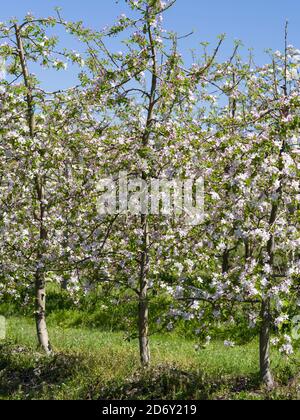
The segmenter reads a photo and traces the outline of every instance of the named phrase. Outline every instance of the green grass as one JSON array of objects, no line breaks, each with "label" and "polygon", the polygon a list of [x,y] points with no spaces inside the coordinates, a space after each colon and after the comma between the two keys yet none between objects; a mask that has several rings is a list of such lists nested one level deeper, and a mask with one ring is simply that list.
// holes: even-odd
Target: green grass
[{"label": "green grass", "polygon": [[13,317],[8,320],[7,340],[0,343],[0,399],[183,399],[298,399],[296,376],[298,372],[297,363],[284,359],[276,351],[272,355],[272,364],[279,386],[275,393],[269,394],[259,387],[258,373],[258,350],[256,341],[244,346],[238,346],[231,349],[225,348],[222,342],[214,342],[205,350],[195,351],[195,342],[173,335],[160,335],[152,337],[151,344],[153,363],[149,370],[139,369],[139,355],[136,341],[126,342],[122,333],[101,332],[95,329],[65,328],[51,324],[49,329],[55,356],[46,358],[36,350],[36,341],[34,324],[30,319]]}]

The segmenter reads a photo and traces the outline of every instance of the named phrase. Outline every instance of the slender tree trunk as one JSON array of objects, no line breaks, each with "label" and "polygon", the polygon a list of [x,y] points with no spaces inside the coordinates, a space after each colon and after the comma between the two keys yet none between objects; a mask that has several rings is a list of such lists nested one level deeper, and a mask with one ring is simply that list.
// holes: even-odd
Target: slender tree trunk
[{"label": "slender tree trunk", "polygon": [[47,239],[47,231],[44,224],[45,215],[46,211],[44,203],[44,193],[43,180],[37,176],[36,181],[36,189],[37,195],[40,205],[40,213],[39,217],[40,227],[40,242],[37,254],[37,259],[39,266],[36,271],[35,292],[36,326],[39,345],[48,355],[52,352],[51,344],[50,344],[46,321],[46,289],[45,274],[43,264],[43,257],[46,250],[45,247],[45,242]]},{"label": "slender tree trunk", "polygon": [[222,273],[224,274],[228,273],[229,269],[229,263],[230,251],[227,249],[226,249],[223,254],[222,259]]},{"label": "slender tree trunk", "polygon": [[260,338],[260,372],[262,381],[266,386],[269,390],[273,389],[275,385],[273,377],[271,370],[270,353],[270,345],[271,325],[270,320],[271,316],[270,311],[270,299],[268,298],[262,302],[261,313],[261,319],[262,325],[261,323]]},{"label": "slender tree trunk", "polygon": [[247,238],[244,240],[245,256],[245,264],[246,264],[251,255],[251,250],[249,238]]},{"label": "slender tree trunk", "polygon": [[[260,368],[261,380],[270,390],[274,388],[275,384],[270,366],[270,349],[271,327],[271,301],[270,297],[265,297],[263,300],[261,310],[261,320],[260,343]],[[269,259],[269,264],[272,270],[274,269],[275,251],[276,250],[275,237],[272,231],[276,222],[279,211],[280,202],[282,198],[283,187],[282,183],[283,179],[283,175],[280,175],[279,184],[277,191],[278,195],[278,199],[273,203],[269,223],[271,235],[267,245],[267,252]],[[286,25],[285,40],[285,82],[283,87],[284,91],[284,96],[288,97],[287,84],[287,62],[288,52],[287,27]],[[284,166],[283,164],[282,157],[286,147],[286,138],[283,138],[282,149],[281,147],[279,158],[279,168],[281,172]],[[289,112],[288,108],[284,108],[282,117],[287,117]],[[268,283],[272,284],[272,278],[271,276]]]},{"label": "slender tree trunk", "polygon": [[[260,347],[260,371],[261,379],[264,385],[270,390],[274,388],[275,384],[271,370],[270,355],[271,324],[271,301],[270,297],[263,297],[261,312]],[[274,268],[275,236],[272,233],[267,245],[267,251],[269,258],[269,264],[272,269]],[[278,212],[279,201],[272,204],[272,209],[269,224],[271,231],[276,220]],[[269,282],[271,285],[272,281],[272,277],[270,277]],[[280,194],[281,190],[281,186],[278,191]]]},{"label": "slender tree trunk", "polygon": [[[271,327],[271,301],[270,297],[265,297],[263,300],[261,310],[261,320],[260,343],[260,371],[261,379],[268,389],[272,390],[275,386],[275,384],[270,365],[270,349]],[[283,179],[283,175],[281,173],[279,180],[279,186],[277,190],[278,198],[272,205],[271,213],[269,223],[271,235],[267,245],[267,252],[269,259],[269,264],[271,269],[274,269],[275,252],[276,248],[275,240],[275,236],[272,231],[276,222],[279,211],[280,202],[282,198],[283,187],[282,183]],[[284,95],[287,99],[288,94],[287,89],[287,62],[288,52],[287,31],[287,27],[286,25],[285,38],[285,82],[283,87],[284,91]],[[282,138],[282,145],[279,156],[279,168],[281,172],[284,167],[282,157],[286,147],[286,138]],[[283,109],[282,117],[287,117],[289,113],[288,107]],[[272,275],[269,279],[270,286],[272,283]]]},{"label": "slender tree trunk", "polygon": [[[46,209],[44,205],[44,183],[42,178],[37,176],[35,180],[35,186],[34,186],[40,208],[39,220],[40,226],[40,232],[39,243],[37,253],[37,262],[38,266],[35,278],[35,307],[37,336],[39,345],[47,354],[51,354],[51,349],[46,322],[46,301],[45,278],[44,268],[42,266],[43,256],[45,251],[44,246],[45,241],[47,238],[47,232],[44,226],[44,222]],[[27,89],[26,99],[27,107],[27,120],[31,138],[35,139],[35,122],[34,99],[32,84],[26,60],[21,31],[19,26],[15,25],[16,42],[18,47],[18,52],[25,86]]]},{"label": "slender tree trunk", "polygon": [[39,347],[48,354],[52,354],[52,350],[49,338],[46,321],[46,294],[45,281],[44,274],[42,270],[38,269],[36,273],[35,286],[35,300],[36,322],[37,337],[38,339]]},{"label": "slender tree trunk", "polygon": [[63,291],[67,291],[68,287],[68,281],[69,280],[65,279],[61,282],[61,288]]},{"label": "slender tree trunk", "polygon": [[[150,260],[149,256],[150,240],[148,215],[146,214],[141,216],[141,225],[143,232],[143,243],[141,253],[139,289],[139,306],[138,310],[139,324],[139,342],[141,363],[144,368],[150,365],[149,323],[149,303],[148,299],[149,281],[148,277],[150,268]],[[152,67],[151,88],[147,113],[147,118],[144,132],[142,138],[142,143],[143,147],[148,147],[153,121],[154,111],[156,100],[156,93],[158,76],[156,51],[150,23],[150,16],[148,16],[147,29],[152,58],[153,62]],[[142,177],[144,181],[148,182],[148,176],[146,172],[142,172]],[[147,13],[149,13],[149,8]]]},{"label": "slender tree trunk", "polygon": [[148,302],[147,293],[139,296],[139,335],[140,357],[141,363],[144,368],[150,365],[151,355],[150,355],[149,332],[149,306]]},{"label": "slender tree trunk", "polygon": [[149,366],[150,362],[150,355],[149,332],[149,318],[148,285],[149,259],[149,231],[147,217],[146,215],[142,215],[143,233],[143,249],[141,259],[141,264],[140,281],[138,317],[139,317],[139,335],[140,357],[142,366],[145,367]]},{"label": "slender tree trunk", "polygon": [[149,311],[148,302],[147,298],[140,297],[139,306],[139,331],[140,353],[140,357],[142,366],[146,367],[150,365],[151,357],[150,353],[149,332]]}]

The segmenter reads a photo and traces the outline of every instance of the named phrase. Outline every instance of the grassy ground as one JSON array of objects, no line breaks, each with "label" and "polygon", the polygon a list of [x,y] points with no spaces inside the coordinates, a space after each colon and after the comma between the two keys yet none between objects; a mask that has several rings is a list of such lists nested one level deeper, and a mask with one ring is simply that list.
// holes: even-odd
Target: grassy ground
[{"label": "grassy ground", "polygon": [[222,343],[214,342],[206,349],[196,352],[192,341],[170,335],[152,337],[152,351],[153,363],[151,369],[144,371],[138,368],[139,362],[136,341],[125,342],[121,333],[106,333],[91,329],[73,328],[66,329],[50,325],[50,332],[56,355],[48,359],[36,351],[36,342],[34,324],[26,318],[9,318],[7,340],[0,342],[0,399],[188,399],[298,399],[298,384],[296,379],[298,370],[296,359],[300,360],[300,352],[293,361],[287,361],[274,351],[272,356],[274,372],[279,386],[275,392],[268,394],[260,388],[257,373],[258,369],[257,342],[231,349],[225,348]]}]

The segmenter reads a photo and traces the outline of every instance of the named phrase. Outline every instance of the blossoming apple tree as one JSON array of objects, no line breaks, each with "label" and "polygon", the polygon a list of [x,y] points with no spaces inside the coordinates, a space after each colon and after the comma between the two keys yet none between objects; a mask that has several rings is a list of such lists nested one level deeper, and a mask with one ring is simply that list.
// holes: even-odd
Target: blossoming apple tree
[{"label": "blossoming apple tree", "polygon": [[[178,302],[184,302],[184,306],[172,312],[177,317],[183,316],[187,319],[201,319],[204,334],[209,332],[212,318],[220,317],[223,321],[235,315],[234,308],[243,308],[251,326],[258,324],[260,331],[260,365],[262,381],[270,388],[275,385],[270,367],[270,339],[272,330],[286,331],[290,311],[298,296],[299,257],[297,250],[299,242],[299,158],[297,142],[299,134],[299,79],[297,75],[297,54],[293,48],[287,46],[285,54],[275,53],[270,65],[253,69],[238,66],[231,70],[221,85],[221,90],[230,97],[229,105],[218,110],[218,116],[213,116],[212,134],[208,137],[206,147],[206,168],[202,168],[207,175],[206,192],[206,220],[196,230],[192,249],[188,247],[184,255],[191,260],[189,272],[184,262],[180,262],[182,282],[172,292]],[[291,337],[284,332],[278,341],[282,352],[292,354]]]}]

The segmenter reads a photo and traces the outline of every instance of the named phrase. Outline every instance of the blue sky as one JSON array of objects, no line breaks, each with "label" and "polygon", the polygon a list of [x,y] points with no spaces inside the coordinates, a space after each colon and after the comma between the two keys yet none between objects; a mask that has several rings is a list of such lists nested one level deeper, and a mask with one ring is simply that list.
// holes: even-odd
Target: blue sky
[{"label": "blue sky", "polygon": [[[222,50],[222,56],[231,55],[233,41],[237,39],[241,40],[246,48],[253,48],[258,62],[262,62],[267,59],[264,55],[264,50],[268,48],[277,49],[282,49],[284,44],[284,26],[286,19],[290,21],[289,34],[289,43],[300,48],[300,0],[177,0],[177,4],[166,14],[165,21],[167,29],[172,29],[183,35],[194,29],[193,36],[182,42],[181,49],[187,51],[194,48],[199,48],[200,41],[208,41],[215,45],[218,34],[227,33],[227,41]],[[100,29],[113,22],[120,14],[128,11],[125,1],[121,0],[117,3],[113,0],[9,0],[1,0],[0,21],[4,21],[13,16],[21,18],[29,11],[40,16],[51,15],[55,6],[62,7],[64,17],[68,20],[83,20],[86,25],[95,29]],[[58,76],[64,85],[67,81],[67,75],[58,74],[49,76],[50,80],[46,80],[50,85],[54,84]],[[111,49],[120,48],[114,43],[117,41],[112,41]]]}]

